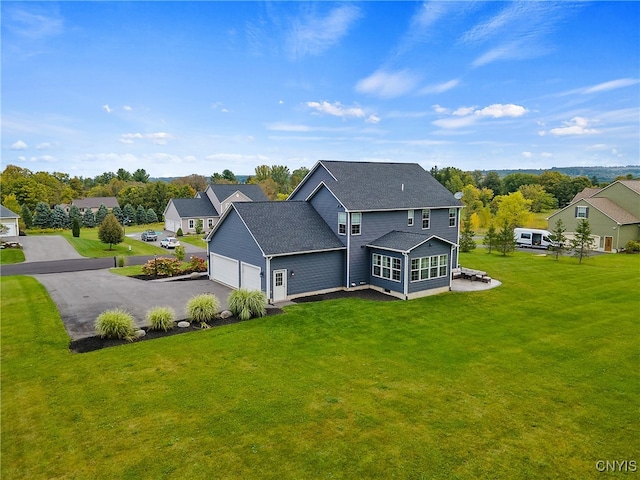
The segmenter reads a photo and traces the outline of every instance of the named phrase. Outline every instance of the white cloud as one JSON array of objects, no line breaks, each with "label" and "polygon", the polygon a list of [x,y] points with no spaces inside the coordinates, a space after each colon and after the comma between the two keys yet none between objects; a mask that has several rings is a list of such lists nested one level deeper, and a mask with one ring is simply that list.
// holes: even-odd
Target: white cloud
[{"label": "white cloud", "polygon": [[599,129],[587,128],[590,125],[591,121],[583,117],[576,116],[569,121],[563,123],[566,126],[554,128],[548,131],[551,135],[558,136],[584,135],[588,135],[600,133]]},{"label": "white cloud", "polygon": [[136,140],[140,140],[144,139],[149,140],[153,143],[159,145],[164,145],[168,143],[168,141],[174,138],[172,135],[165,132],[157,132],[155,133],[146,134],[136,133],[132,133],[122,134],[120,137],[120,142],[126,144],[133,144]]},{"label": "white cloud", "polygon": [[489,116],[494,118],[509,117],[519,117],[527,113],[527,109],[525,107],[513,104],[493,104],[486,107],[481,110],[477,110],[473,113],[476,115],[483,116]]},{"label": "white cloud", "polygon": [[406,70],[395,72],[387,72],[379,70],[370,76],[357,82],[355,89],[358,92],[373,95],[384,98],[392,98],[407,94],[413,90],[417,84],[419,79],[417,75],[413,74]]},{"label": "white cloud", "polygon": [[543,157],[548,158],[552,157],[553,155],[552,153],[548,152],[542,152],[540,155]]},{"label": "white cloud", "polygon": [[450,113],[450,109],[440,106],[442,105],[436,104],[432,106],[433,110],[437,113],[444,114],[446,114]]},{"label": "white cloud", "polygon": [[478,117],[470,115],[465,116],[459,116],[440,119],[433,121],[432,124],[441,128],[448,129],[454,129],[468,126],[474,124],[478,119]]},{"label": "white cloud", "polygon": [[319,55],[335,45],[347,34],[349,29],[361,15],[360,9],[356,5],[348,4],[332,9],[325,17],[314,13],[307,15],[303,18],[294,19],[291,24],[287,42],[290,54],[295,59],[301,58],[307,55]]},{"label": "white cloud", "polygon": [[460,79],[454,79],[443,83],[437,84],[429,85],[421,89],[419,93],[422,94],[443,93],[454,88],[460,84]]},{"label": "white cloud", "polygon": [[460,107],[451,113],[453,114],[451,115],[458,116],[465,116],[470,114],[474,112],[476,108],[477,107]]},{"label": "white cloud", "polygon": [[11,148],[9,149],[18,151],[19,150],[24,150],[28,149],[28,145],[23,141],[22,140],[18,140],[9,147]]},{"label": "white cloud", "polygon": [[625,87],[634,85],[640,82],[638,79],[624,78],[606,82],[586,88],[583,93],[596,93]]},{"label": "white cloud", "polygon": [[111,113],[112,111],[112,110],[108,104],[103,105],[102,107],[107,113]]},{"label": "white cloud", "polygon": [[343,118],[361,118],[365,117],[365,113],[363,109],[359,107],[345,107],[339,102],[330,103],[326,101],[320,102],[307,102],[306,105],[311,108],[322,114],[326,114]]},{"label": "white cloud", "polygon": [[63,33],[64,28],[64,24],[63,20],[57,12],[46,12],[39,8],[24,7],[22,8],[9,8],[3,14],[11,20],[6,22],[6,27],[19,35],[32,41],[43,40]]},{"label": "white cloud", "polygon": [[373,113],[366,118],[366,123],[377,124],[381,121],[381,118]]},{"label": "white cloud", "polygon": [[522,156],[526,157],[527,158],[531,158],[533,157],[533,153],[528,151],[524,151],[523,153],[522,151]]},{"label": "white cloud", "polygon": [[123,106],[123,108],[125,111],[133,111],[133,108],[131,106],[127,105]]},{"label": "white cloud", "polygon": [[37,150],[45,150],[53,148],[53,144],[52,144],[48,142],[45,142],[38,144],[36,147]]}]

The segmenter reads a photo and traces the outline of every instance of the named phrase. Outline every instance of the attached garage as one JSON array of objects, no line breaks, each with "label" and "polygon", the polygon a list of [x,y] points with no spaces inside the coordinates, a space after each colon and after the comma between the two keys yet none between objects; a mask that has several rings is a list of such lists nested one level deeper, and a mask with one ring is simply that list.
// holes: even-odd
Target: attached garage
[{"label": "attached garage", "polygon": [[261,268],[244,262],[241,262],[241,288],[248,290],[262,290],[261,277]]},{"label": "attached garage", "polygon": [[229,286],[238,289],[240,284],[239,279],[239,264],[238,260],[232,259],[215,253],[211,253],[210,256],[211,279],[218,282]]}]

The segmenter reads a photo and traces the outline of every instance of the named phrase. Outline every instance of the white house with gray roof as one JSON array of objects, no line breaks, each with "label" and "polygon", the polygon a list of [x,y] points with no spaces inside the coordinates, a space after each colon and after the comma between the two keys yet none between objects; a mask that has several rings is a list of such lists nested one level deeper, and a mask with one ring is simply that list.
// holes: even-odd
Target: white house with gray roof
[{"label": "white house with gray roof", "polygon": [[0,237],[13,237],[19,235],[19,220],[20,216],[0,204],[0,223],[4,228],[1,230],[5,233],[0,232]]},{"label": "white house with gray roof", "polygon": [[450,290],[451,268],[458,266],[458,245],[461,202],[418,164],[358,162],[319,161],[285,202],[257,202],[231,205],[208,236],[209,274],[211,279],[235,288],[261,289],[271,302],[333,291],[371,288],[404,299],[408,299]]},{"label": "white house with gray roof", "polygon": [[266,197],[258,185],[238,184],[213,184],[208,186],[205,192],[198,192],[194,198],[186,199],[171,199],[163,213],[165,230],[176,233],[181,228],[184,233],[196,233],[198,221],[202,221],[203,231],[208,232],[213,228],[223,214],[233,202],[267,201]]}]

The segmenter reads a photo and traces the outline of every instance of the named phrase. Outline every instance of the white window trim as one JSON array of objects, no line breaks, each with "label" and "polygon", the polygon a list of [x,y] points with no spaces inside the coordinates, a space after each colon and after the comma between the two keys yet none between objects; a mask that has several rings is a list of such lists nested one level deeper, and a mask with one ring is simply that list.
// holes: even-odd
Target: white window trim
[{"label": "white window trim", "polygon": [[189,219],[188,222],[188,228],[189,230],[193,230],[195,227],[195,219]]},{"label": "white window trim", "polygon": [[[457,225],[457,212],[455,208],[449,208],[449,227],[456,227]],[[453,224],[451,224],[451,220],[453,220]],[[453,217],[452,215],[453,212]]]},{"label": "white window trim", "polygon": [[[423,209],[422,212],[422,229],[430,229],[430,217],[431,209]],[[425,219],[427,222],[427,226],[425,228]],[[425,218],[425,212],[427,213],[427,217]]]},{"label": "white window trim", "polygon": [[[442,254],[426,257],[412,258],[411,261],[409,276],[411,283],[419,282],[439,278],[447,277],[448,264],[449,262],[447,254]],[[437,271],[437,276],[431,276],[431,269],[436,267]],[[420,266],[423,260],[426,260],[427,265],[424,269]],[[413,273],[418,271],[418,278],[413,280]],[[414,268],[414,262],[418,261],[419,268]],[[423,271],[426,271],[426,277],[421,276]],[[432,266],[433,259],[436,259],[436,264]],[[444,269],[444,274],[441,274],[442,269]]]},{"label": "white window trim", "polygon": [[409,210],[408,211],[408,218],[407,225],[409,226],[413,226],[414,224],[414,211],[415,210],[411,209]]},{"label": "white window trim", "polygon": [[[346,235],[347,233],[347,213],[345,212],[338,212],[338,234],[341,235]],[[344,226],[344,230],[342,233],[341,230],[341,226]],[[344,216],[344,221],[341,222],[341,217]]]},{"label": "white window trim", "polygon": [[[361,235],[362,229],[362,213],[358,212],[355,212],[351,214],[351,235]],[[357,233],[353,232],[353,227],[357,225],[359,227]],[[355,220],[356,216],[359,216],[359,220],[357,223]]]},{"label": "white window trim", "polygon": [[[374,277],[383,279],[398,283],[402,283],[402,260],[397,257],[388,256],[375,253],[372,256],[372,266],[371,275]],[[389,272],[389,277],[383,276],[383,268],[388,268]],[[389,259],[389,266],[387,267],[383,266],[383,259]],[[376,266],[380,268],[380,274],[375,274],[375,268]],[[398,279],[394,279],[393,276],[394,271],[398,272]],[[376,262],[376,257],[380,258],[380,266]],[[393,264],[397,264],[398,266],[396,269]]]},{"label": "white window trim", "polygon": [[[577,206],[576,215],[575,219],[576,218],[584,219],[587,218],[587,214],[588,208],[587,206]],[[582,216],[581,214],[582,212]]]}]

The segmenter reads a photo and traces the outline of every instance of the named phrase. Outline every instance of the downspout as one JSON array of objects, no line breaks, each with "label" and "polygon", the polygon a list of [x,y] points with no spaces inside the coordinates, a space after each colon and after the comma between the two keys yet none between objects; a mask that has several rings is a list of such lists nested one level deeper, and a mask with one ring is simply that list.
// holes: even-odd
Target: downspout
[{"label": "downspout", "polygon": [[409,273],[409,259],[408,252],[403,252],[405,266],[404,267],[404,294],[405,300],[408,300],[408,295]]},{"label": "downspout", "polygon": [[617,227],[616,244],[616,253],[619,253],[619,237],[621,224],[617,223]]},{"label": "downspout", "polygon": [[[456,258],[456,267],[460,267],[459,256],[459,246],[460,230],[461,218],[462,208],[464,208],[465,207],[460,207],[457,211],[458,218],[457,221],[457,231],[456,246],[457,244],[456,251],[457,251]],[[453,248],[452,246],[451,255],[452,257],[453,255]]]},{"label": "downspout", "polygon": [[351,220],[349,211],[346,208],[345,210],[347,218],[346,227],[347,243],[346,266],[346,282],[347,290],[351,289],[350,272],[350,244]]},{"label": "downspout", "polygon": [[271,267],[270,265],[271,257],[267,256],[266,259],[266,270],[265,274],[266,276],[265,281],[265,285],[267,301],[271,304],[271,291],[270,284],[271,274],[270,276]]}]

